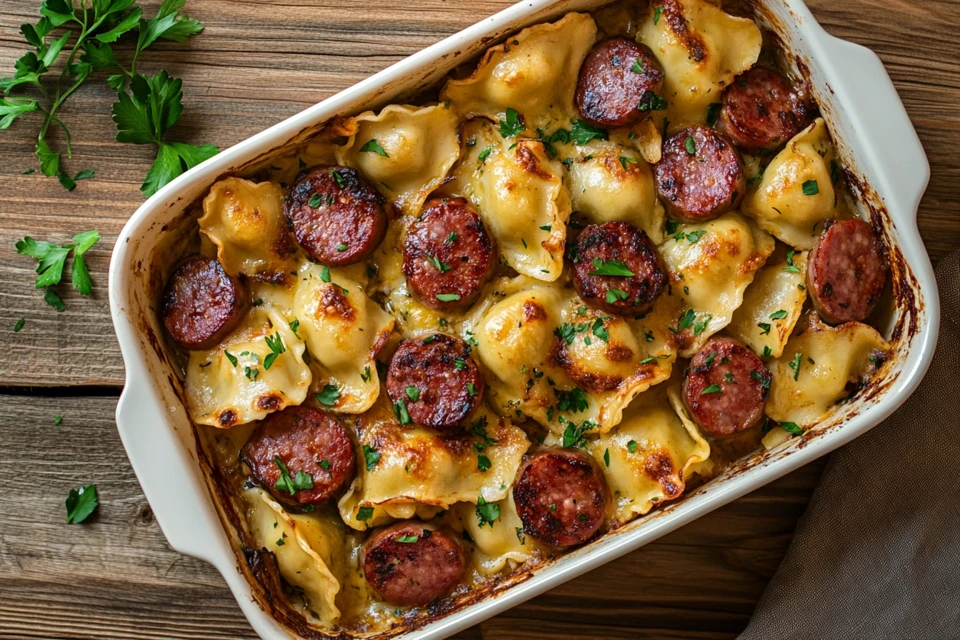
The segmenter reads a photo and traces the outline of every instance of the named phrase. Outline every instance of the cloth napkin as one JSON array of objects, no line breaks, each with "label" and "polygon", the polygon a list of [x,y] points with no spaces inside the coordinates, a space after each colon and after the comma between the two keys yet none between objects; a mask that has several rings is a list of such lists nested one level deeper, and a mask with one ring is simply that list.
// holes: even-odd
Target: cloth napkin
[{"label": "cloth napkin", "polygon": [[938,346],[929,372],[914,395],[889,419],[831,456],[786,556],[762,597],[752,619],[739,640],[799,639],[918,640],[960,638],[960,252],[940,263],[937,272],[942,308],[942,323]]}]

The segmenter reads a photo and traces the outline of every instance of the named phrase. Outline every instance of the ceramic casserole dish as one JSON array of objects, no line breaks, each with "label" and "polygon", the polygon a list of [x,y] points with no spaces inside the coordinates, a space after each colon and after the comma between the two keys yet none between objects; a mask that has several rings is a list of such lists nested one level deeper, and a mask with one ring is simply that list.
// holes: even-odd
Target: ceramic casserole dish
[{"label": "ceramic casserole dish", "polygon": [[[800,0],[747,0],[733,3],[780,41],[797,73],[807,80],[831,131],[858,207],[881,229],[890,254],[893,291],[885,321],[880,328],[893,345],[893,355],[865,389],[803,435],[769,451],[760,450],[736,462],[717,477],[683,497],[576,550],[526,571],[515,572],[477,596],[408,627],[392,629],[390,637],[442,638],[466,628],[638,548],[860,436],[890,415],[915,390],[931,361],[938,333],[939,309],[933,270],[917,229],[916,212],[930,175],[927,159],[895,89],[878,58],[867,49],[828,36]],[[529,0],[513,6],[402,61],[356,85],[223,152],[175,180],[146,202],[131,218],[119,236],[110,267],[111,312],[126,367],[126,384],[117,409],[117,427],[132,465],[172,549],[205,560],[220,571],[256,632],[266,639],[296,636],[298,627],[277,611],[251,578],[236,529],[220,503],[212,469],[185,408],[177,366],[166,348],[156,308],[165,265],[177,259],[178,233],[186,211],[221,177],[239,174],[281,150],[306,140],[334,117],[350,115],[402,101],[436,86],[451,70],[475,58],[479,52],[530,25],[556,19],[571,11],[589,11],[609,3],[602,0]]]}]

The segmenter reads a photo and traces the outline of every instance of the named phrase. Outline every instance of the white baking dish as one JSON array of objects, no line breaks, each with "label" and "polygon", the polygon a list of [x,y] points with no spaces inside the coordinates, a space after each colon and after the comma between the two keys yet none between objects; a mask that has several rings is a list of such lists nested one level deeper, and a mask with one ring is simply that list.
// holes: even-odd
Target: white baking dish
[{"label": "white baking dish", "polygon": [[[465,628],[640,547],[854,439],[885,419],[911,394],[928,368],[938,334],[939,311],[933,271],[916,226],[916,210],[929,178],[929,166],[914,129],[880,60],[869,50],[831,37],[819,26],[801,0],[749,0],[758,12],[758,21],[777,32],[809,78],[846,165],[851,168],[862,205],[881,217],[891,248],[899,311],[885,329],[901,334],[896,354],[873,385],[828,421],[771,453],[755,453],[689,496],[513,581],[509,580],[486,597],[434,621],[414,632],[418,638],[440,638]],[[117,409],[118,430],[141,485],[172,548],[211,563],[221,572],[254,629],[264,638],[286,638],[291,634],[262,608],[242,569],[235,533],[223,521],[208,486],[208,469],[179,395],[176,375],[163,351],[155,311],[157,245],[173,221],[221,175],[237,172],[288,143],[302,141],[332,116],[350,114],[401,100],[429,86],[491,44],[520,28],[556,18],[570,10],[590,10],[606,3],[602,0],[529,0],[516,5],[425,50],[227,150],[175,180],[139,208],[120,234],[110,268],[110,308],[127,370],[126,385]]]}]

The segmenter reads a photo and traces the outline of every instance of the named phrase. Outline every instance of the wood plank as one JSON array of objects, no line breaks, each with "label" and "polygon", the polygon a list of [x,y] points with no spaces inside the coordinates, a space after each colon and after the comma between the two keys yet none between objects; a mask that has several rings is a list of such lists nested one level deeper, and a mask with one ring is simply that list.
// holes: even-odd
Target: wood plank
[{"label": "wood plank", "polygon": [[[71,169],[94,168],[96,176],[69,195],[55,181],[21,172],[37,164],[32,154],[34,125],[19,123],[0,135],[0,249],[0,350],[13,356],[0,360],[0,376],[10,385],[122,385],[122,361],[110,329],[105,289],[109,250],[127,217],[142,203],[138,188],[152,160],[150,148],[112,142],[116,131],[109,115],[114,95],[102,82],[92,81],[67,102],[63,117],[74,133],[75,155]],[[441,0],[416,0],[400,4],[383,0],[348,0],[333,4],[318,0],[295,3],[258,1],[209,0],[190,4],[191,13],[207,25],[205,33],[185,44],[162,42],[143,56],[143,70],[151,72],[164,68],[184,79],[186,111],[173,133],[177,140],[230,146],[412,53],[510,4],[506,0],[448,3]],[[839,3],[828,0],[811,0],[809,4],[830,33],[876,49],[886,64],[917,127],[933,166],[933,180],[919,214],[920,230],[934,259],[960,248],[960,194],[954,187],[960,176],[960,69],[949,34],[960,32],[960,0],[905,1],[859,0]],[[68,300],[68,311],[60,316],[37,300],[30,261],[15,254],[11,244],[24,235],[61,241],[82,230],[98,227],[107,239],[92,255],[93,276],[100,289],[91,300]],[[36,15],[37,0],[0,0],[0,69],[9,69],[21,51],[18,25]],[[29,318],[26,333],[14,334],[10,329],[19,317]]]},{"label": "wood plank", "polygon": [[[208,564],[177,554],[168,547],[135,478],[114,427],[115,397],[44,397],[2,395],[7,420],[0,432],[0,474],[6,485],[0,496],[0,584],[4,585],[0,606],[0,637],[45,638],[234,638],[251,636],[251,631],[220,576]],[[730,638],[744,627],[763,588],[778,565],[823,465],[817,462],[627,556],[467,631],[461,638],[513,638],[536,639],[563,636],[590,638]],[[63,501],[70,488],[96,482],[102,506],[87,524],[66,525]],[[54,416],[63,415],[62,424],[54,425]]]}]

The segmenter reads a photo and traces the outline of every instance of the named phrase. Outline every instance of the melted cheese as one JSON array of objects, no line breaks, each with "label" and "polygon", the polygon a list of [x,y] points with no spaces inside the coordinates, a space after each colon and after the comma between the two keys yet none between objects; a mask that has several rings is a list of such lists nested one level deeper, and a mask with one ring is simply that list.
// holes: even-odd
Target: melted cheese
[{"label": "melted cheese", "polygon": [[567,223],[570,213],[569,197],[562,183],[562,166],[558,160],[549,158],[541,142],[523,139],[515,143],[503,139],[486,119],[475,119],[466,124],[461,136],[465,148],[462,161],[453,174],[454,181],[445,187],[445,191],[468,198],[477,208],[496,241],[502,258],[519,273],[544,281],[554,281],[561,276]]},{"label": "melted cheese", "polygon": [[730,213],[711,221],[700,224],[678,226],[680,230],[659,248],[671,279],[671,293],[656,307],[657,313],[669,313],[679,308],[676,316],[667,322],[678,331],[677,339],[682,357],[689,357],[703,345],[707,339],[730,323],[734,312],[742,303],[744,292],[753,280],[756,273],[775,248],[775,242],[769,234],[758,229],[737,213]]},{"label": "melted cheese", "polygon": [[828,219],[846,216],[833,183],[833,174],[836,170],[835,151],[824,120],[820,117],[809,127],[793,138],[768,166],[758,188],[747,196],[743,204],[743,211],[757,221],[758,225],[788,245],[803,250],[811,250],[820,229],[820,223]]},{"label": "melted cheese", "polygon": [[638,514],[645,514],[658,504],[680,497],[685,489],[685,480],[692,474],[692,466],[708,459],[711,448],[686,414],[676,388],[671,388],[668,393],[664,384],[638,397],[626,410],[621,424],[614,430],[591,442],[588,449],[604,471],[614,502],[614,523],[625,523]]},{"label": "melted cheese", "polygon": [[340,164],[358,169],[406,215],[418,215],[427,195],[439,186],[459,156],[458,118],[452,111],[441,105],[420,108],[402,105],[390,105],[377,114],[367,112],[355,117],[357,130],[345,146],[336,153]]},{"label": "melted cheese", "polygon": [[508,108],[518,110],[531,134],[538,127],[548,130],[567,126],[571,118],[576,117],[573,96],[581,63],[596,39],[596,26],[589,14],[569,13],[556,23],[537,25],[524,30],[503,44],[489,49],[472,75],[462,80],[450,79],[442,90],[440,101],[451,101],[453,108],[463,116],[482,115],[494,118],[502,117]]},{"label": "melted cheese", "polygon": [[663,8],[662,12],[651,11],[640,28],[638,39],[653,50],[664,69],[665,77],[662,97],[668,101],[666,116],[670,121],[671,132],[680,130],[690,125],[706,123],[708,105],[720,101],[724,90],[736,76],[752,67],[758,60],[762,44],[761,29],[751,20],[728,15],[717,6],[705,0],[664,0],[658,4]]},{"label": "melted cheese", "polygon": [[768,264],[758,272],[753,282],[746,290],[742,304],[733,315],[733,319],[727,330],[732,336],[747,344],[757,355],[779,357],[783,352],[784,347],[801,315],[807,295],[805,284],[806,254],[798,252],[793,255],[789,265],[786,254]]},{"label": "melted cheese", "polygon": [[766,408],[767,416],[779,422],[792,422],[802,427],[808,427],[819,421],[837,402],[853,394],[872,373],[877,359],[883,359],[890,346],[874,328],[860,323],[849,323],[834,327],[826,326],[811,314],[809,326],[789,340],[781,357],[771,363],[769,367],[773,377]]},{"label": "melted cheese", "polygon": [[[239,327],[219,345],[208,351],[190,351],[185,384],[190,416],[195,423],[221,427],[228,427],[262,419],[272,412],[303,402],[312,380],[311,370],[304,361],[305,344],[291,330],[288,318],[283,309],[289,309],[289,294],[284,305],[273,305],[268,300],[262,305],[253,307]],[[268,357],[273,351],[265,338],[281,338],[285,351],[274,359],[267,370]],[[254,288],[253,294],[273,288],[263,284],[261,289]]]},{"label": "melted cheese", "polygon": [[272,182],[255,183],[248,180],[230,177],[213,184],[203,203],[204,214],[199,221],[200,229],[217,247],[218,259],[228,273],[234,275],[241,274],[272,282],[286,281],[288,273],[296,268],[296,247],[287,230],[283,209],[284,190]]},{"label": "melted cheese", "polygon": [[[354,529],[366,529],[368,522],[358,519],[358,510],[362,507],[376,506],[387,510],[386,515],[393,517],[411,517],[419,506],[445,509],[457,502],[476,502],[480,496],[490,503],[504,498],[515,477],[523,455],[530,444],[525,433],[505,419],[499,419],[483,409],[471,425],[477,427],[459,437],[442,436],[431,430],[413,426],[402,426],[394,416],[386,400],[382,400],[361,420],[359,438],[361,447],[370,453],[359,465],[358,477],[339,503],[341,518]],[[481,472],[479,457],[482,453],[491,464]],[[392,508],[399,506],[407,507],[401,513]]]}]

